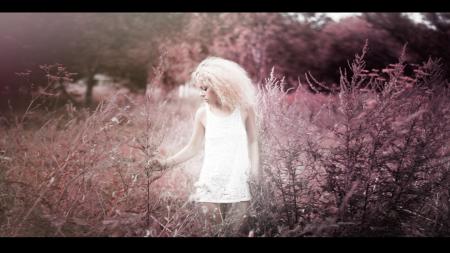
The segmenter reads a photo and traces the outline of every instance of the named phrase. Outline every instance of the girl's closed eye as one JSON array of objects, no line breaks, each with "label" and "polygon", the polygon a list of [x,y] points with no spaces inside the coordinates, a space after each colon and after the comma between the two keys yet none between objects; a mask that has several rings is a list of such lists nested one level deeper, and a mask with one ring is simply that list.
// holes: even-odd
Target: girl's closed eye
[{"label": "girl's closed eye", "polygon": [[208,89],[209,88],[205,86],[201,86],[200,89],[204,91],[207,91]]}]

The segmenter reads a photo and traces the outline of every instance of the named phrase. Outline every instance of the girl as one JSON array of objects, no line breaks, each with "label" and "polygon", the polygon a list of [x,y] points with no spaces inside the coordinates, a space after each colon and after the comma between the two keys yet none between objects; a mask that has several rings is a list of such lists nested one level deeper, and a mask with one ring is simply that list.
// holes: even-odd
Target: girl
[{"label": "girl", "polygon": [[204,140],[204,159],[199,178],[195,185],[195,192],[192,196],[194,201],[201,203],[204,213],[209,213],[216,223],[223,222],[225,210],[231,208],[230,214],[235,213],[242,218],[249,204],[251,197],[249,190],[250,179],[259,181],[262,175],[259,169],[259,155],[257,131],[255,121],[255,90],[250,78],[244,69],[236,63],[222,58],[214,57],[209,57],[201,62],[192,74],[191,84],[201,89],[200,95],[206,103],[197,110],[195,116],[192,137],[187,145],[177,153],[167,158],[156,159],[157,165],[164,167],[170,167],[186,161],[199,152]]}]

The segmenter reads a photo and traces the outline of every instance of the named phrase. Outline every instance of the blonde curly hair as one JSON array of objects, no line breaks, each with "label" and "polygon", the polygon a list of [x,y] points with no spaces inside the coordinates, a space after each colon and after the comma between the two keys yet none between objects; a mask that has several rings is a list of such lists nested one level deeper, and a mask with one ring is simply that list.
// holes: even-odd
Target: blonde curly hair
[{"label": "blonde curly hair", "polygon": [[235,107],[247,108],[255,106],[256,102],[256,95],[255,88],[247,72],[237,63],[223,58],[210,56],[201,62],[194,71],[191,76],[190,85],[196,87],[203,85],[210,87],[217,95],[222,106],[232,109],[237,108]]}]

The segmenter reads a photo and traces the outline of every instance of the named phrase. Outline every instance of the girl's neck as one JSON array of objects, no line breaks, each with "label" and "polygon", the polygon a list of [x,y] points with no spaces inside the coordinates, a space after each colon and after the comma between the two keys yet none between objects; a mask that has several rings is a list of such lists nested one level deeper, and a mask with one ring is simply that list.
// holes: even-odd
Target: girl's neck
[{"label": "girl's neck", "polygon": [[209,104],[210,108],[217,111],[225,113],[230,113],[234,110],[232,108],[226,107],[222,105],[218,104]]}]

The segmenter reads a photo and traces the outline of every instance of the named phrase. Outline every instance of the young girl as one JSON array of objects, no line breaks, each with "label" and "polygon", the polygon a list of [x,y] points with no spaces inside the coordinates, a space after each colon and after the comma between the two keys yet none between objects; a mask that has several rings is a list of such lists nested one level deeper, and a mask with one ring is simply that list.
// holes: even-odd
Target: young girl
[{"label": "young girl", "polygon": [[170,167],[186,161],[199,152],[204,140],[204,159],[199,178],[195,185],[195,192],[192,196],[194,201],[201,203],[205,213],[209,213],[216,223],[223,222],[225,210],[231,208],[231,212],[235,211],[239,215],[244,215],[251,197],[249,190],[249,180],[259,181],[262,175],[259,169],[259,155],[257,131],[255,121],[255,90],[250,78],[244,69],[236,63],[222,58],[214,57],[209,57],[201,62],[192,74],[191,84],[201,89],[201,96],[205,103],[196,112],[194,121],[193,134],[188,144],[176,154],[167,158],[158,159],[157,163],[163,167]]}]

